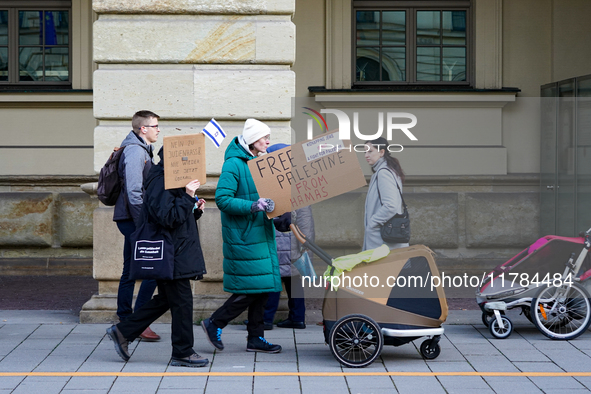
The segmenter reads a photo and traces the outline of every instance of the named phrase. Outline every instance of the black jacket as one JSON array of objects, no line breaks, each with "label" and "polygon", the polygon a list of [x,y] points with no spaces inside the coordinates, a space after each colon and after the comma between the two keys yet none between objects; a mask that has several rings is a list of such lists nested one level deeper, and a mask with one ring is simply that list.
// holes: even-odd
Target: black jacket
[{"label": "black jacket", "polygon": [[145,182],[144,204],[147,212],[147,218],[142,218],[156,223],[170,230],[174,246],[174,279],[188,278],[193,279],[201,279],[206,272],[205,264],[199,238],[196,220],[201,217],[202,211],[197,209],[193,211],[196,200],[188,195],[183,188],[164,190],[163,154],[161,149],[159,153],[160,161],[158,165],[152,166]]}]

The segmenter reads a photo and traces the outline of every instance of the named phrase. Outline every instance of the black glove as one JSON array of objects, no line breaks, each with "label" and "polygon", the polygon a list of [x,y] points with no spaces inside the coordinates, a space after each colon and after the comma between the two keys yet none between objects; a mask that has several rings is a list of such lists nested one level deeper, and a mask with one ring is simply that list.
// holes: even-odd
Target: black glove
[{"label": "black glove", "polygon": [[287,212],[277,217],[273,218],[275,227],[278,231],[283,232],[287,232],[291,231],[290,227],[289,227],[291,223],[291,212]]}]

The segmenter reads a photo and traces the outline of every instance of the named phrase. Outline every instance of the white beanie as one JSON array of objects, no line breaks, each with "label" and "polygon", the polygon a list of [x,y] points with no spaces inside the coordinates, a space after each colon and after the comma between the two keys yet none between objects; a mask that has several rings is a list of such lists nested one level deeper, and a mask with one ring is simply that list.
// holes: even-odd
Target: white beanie
[{"label": "white beanie", "polygon": [[255,142],[261,138],[266,136],[270,134],[270,128],[265,124],[255,119],[248,118],[245,123],[242,135],[246,144],[249,145]]}]

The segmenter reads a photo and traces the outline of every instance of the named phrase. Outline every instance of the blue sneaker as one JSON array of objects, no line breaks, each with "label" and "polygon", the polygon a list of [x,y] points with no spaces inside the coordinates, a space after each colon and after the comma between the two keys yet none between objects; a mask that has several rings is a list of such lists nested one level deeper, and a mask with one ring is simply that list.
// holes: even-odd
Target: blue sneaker
[{"label": "blue sneaker", "polygon": [[205,319],[200,323],[203,329],[206,334],[209,341],[214,347],[220,351],[224,349],[224,346],[221,340],[222,329],[217,327],[212,323],[210,319]]},{"label": "blue sneaker", "polygon": [[261,337],[253,337],[248,339],[246,351],[251,352],[277,353],[281,352],[282,346],[269,343],[265,338]]}]

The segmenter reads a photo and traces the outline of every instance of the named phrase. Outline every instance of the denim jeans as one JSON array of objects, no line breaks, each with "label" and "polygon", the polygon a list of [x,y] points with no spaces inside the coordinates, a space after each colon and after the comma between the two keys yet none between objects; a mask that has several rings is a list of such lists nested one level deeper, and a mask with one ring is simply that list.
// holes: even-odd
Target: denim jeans
[{"label": "denim jeans", "polygon": [[[301,279],[300,275],[295,277],[283,277],[281,278],[286,290],[288,297],[288,306],[289,310],[288,319],[294,322],[305,322],[305,310],[306,312],[304,294],[301,284]],[[279,304],[280,296],[280,292],[271,292],[269,296],[265,309],[264,316],[264,321],[267,323],[272,323]]]},{"label": "denim jeans", "polygon": [[[116,221],[119,230],[125,239],[123,255],[124,259],[123,264],[123,269],[118,289],[117,304],[117,314],[120,320],[124,320],[133,313],[132,307],[133,295],[136,280],[129,280],[132,248],[130,237],[136,228],[133,220]],[[138,293],[135,305],[135,311],[139,310],[141,307],[151,299],[157,284],[155,280],[143,280]]]}]

